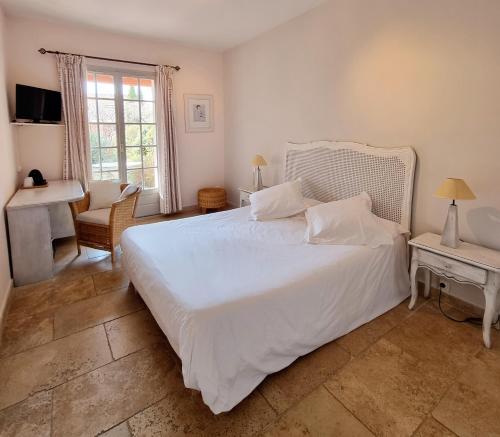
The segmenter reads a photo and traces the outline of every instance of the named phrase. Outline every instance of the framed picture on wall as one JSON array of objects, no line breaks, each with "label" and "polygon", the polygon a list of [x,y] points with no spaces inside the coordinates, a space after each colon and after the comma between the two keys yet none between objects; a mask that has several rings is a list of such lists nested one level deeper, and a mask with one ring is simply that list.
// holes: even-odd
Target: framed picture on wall
[{"label": "framed picture on wall", "polygon": [[205,95],[185,94],[184,96],[186,132],[209,132],[214,130],[213,115],[213,95]]}]

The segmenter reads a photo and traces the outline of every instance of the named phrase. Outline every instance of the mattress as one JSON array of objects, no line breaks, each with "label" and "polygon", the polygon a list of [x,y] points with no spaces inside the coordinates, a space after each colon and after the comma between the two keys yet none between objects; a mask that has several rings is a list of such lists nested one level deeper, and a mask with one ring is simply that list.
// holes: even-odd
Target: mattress
[{"label": "mattress", "polygon": [[312,245],[304,243],[305,219],[303,215],[285,219],[260,222],[249,220],[249,209],[245,208],[185,219],[133,227],[124,232],[121,240],[124,268],[181,360],[185,387],[200,390],[204,401],[215,414],[230,410],[248,395],[267,375],[286,367],[299,357],[345,334],[396,306],[409,295],[409,281],[406,260],[406,242],[402,235],[395,237],[394,244],[373,249],[361,246]]}]

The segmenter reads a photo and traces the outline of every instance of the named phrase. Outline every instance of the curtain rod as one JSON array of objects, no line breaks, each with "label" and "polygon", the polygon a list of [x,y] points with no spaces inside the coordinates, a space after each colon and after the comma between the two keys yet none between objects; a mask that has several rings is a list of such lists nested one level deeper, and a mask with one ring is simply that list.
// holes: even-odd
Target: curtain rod
[{"label": "curtain rod", "polygon": [[[109,61],[125,63],[140,65],[153,66],[157,66],[156,64],[141,62],[124,60],[120,59],[109,58],[93,56],[82,55],[57,51],[47,50],[45,48],[41,48],[37,51],[42,54],[50,53],[51,54],[60,54],[67,55],[82,56],[93,59]],[[166,65],[167,67],[171,67],[178,71],[182,68],[179,66],[174,66]]]}]

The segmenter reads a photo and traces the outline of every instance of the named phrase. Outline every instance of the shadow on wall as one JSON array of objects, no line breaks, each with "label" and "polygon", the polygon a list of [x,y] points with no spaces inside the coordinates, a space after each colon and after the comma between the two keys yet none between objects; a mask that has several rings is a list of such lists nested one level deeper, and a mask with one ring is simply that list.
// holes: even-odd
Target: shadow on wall
[{"label": "shadow on wall", "polygon": [[480,244],[490,248],[500,250],[500,210],[492,207],[483,207],[475,209],[469,211],[467,215],[467,220],[470,228],[477,240]]}]

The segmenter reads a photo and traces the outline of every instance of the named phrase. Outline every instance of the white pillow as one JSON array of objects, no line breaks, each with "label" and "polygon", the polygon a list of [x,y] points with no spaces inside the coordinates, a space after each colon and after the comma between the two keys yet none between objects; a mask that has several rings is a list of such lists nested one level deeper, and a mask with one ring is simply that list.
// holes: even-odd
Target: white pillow
[{"label": "white pillow", "polygon": [[321,204],[307,209],[305,214],[307,222],[306,239],[307,243],[320,244],[359,245],[366,245],[373,248],[383,245],[392,245],[394,237],[389,229],[371,211],[372,202],[367,193],[363,192],[359,195],[348,199]]},{"label": "white pillow", "polygon": [[120,186],[120,182],[110,181],[89,181],[90,203],[89,210],[93,210],[105,208],[110,208],[113,202],[119,199],[121,193]]},{"label": "white pillow", "polygon": [[138,185],[134,184],[129,184],[121,193],[118,199],[118,200],[122,200],[128,197],[133,194],[139,189]]},{"label": "white pillow", "polygon": [[306,208],[308,208],[324,203],[320,201],[312,198],[304,198],[305,209]]},{"label": "white pillow", "polygon": [[268,220],[289,217],[304,211],[306,207],[301,190],[301,184],[300,179],[292,182],[288,182],[265,189],[251,194],[249,198],[251,203],[250,208],[250,215],[253,220]]}]

